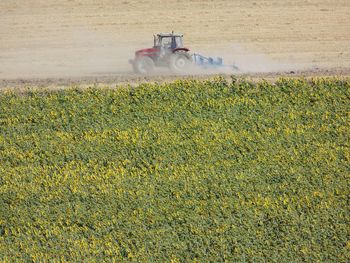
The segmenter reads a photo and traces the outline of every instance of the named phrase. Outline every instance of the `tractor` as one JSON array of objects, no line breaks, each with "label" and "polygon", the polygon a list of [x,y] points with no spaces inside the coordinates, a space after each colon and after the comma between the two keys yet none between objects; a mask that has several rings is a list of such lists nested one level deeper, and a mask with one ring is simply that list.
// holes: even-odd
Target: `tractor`
[{"label": "tractor", "polygon": [[148,48],[139,50],[135,52],[135,57],[133,60],[129,60],[133,67],[134,72],[142,74],[152,73],[156,67],[166,67],[171,69],[175,73],[181,73],[185,72],[188,67],[192,64],[192,57],[189,53],[190,50],[183,45],[183,34],[178,34],[173,32],[171,33],[161,33],[154,36],[154,44],[152,48]]}]

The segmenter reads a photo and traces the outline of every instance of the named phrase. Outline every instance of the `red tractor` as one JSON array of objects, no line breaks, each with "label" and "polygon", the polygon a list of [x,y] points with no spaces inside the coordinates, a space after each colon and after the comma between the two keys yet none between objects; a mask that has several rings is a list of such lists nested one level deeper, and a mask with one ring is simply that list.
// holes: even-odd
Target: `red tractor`
[{"label": "red tractor", "polygon": [[180,73],[185,72],[188,67],[192,64],[192,57],[189,53],[190,49],[183,47],[183,35],[172,32],[173,33],[161,33],[154,36],[154,44],[152,48],[142,49],[135,52],[135,59],[128,61],[132,64],[134,72],[142,74],[152,73],[156,67],[167,67],[171,69],[174,73]]}]

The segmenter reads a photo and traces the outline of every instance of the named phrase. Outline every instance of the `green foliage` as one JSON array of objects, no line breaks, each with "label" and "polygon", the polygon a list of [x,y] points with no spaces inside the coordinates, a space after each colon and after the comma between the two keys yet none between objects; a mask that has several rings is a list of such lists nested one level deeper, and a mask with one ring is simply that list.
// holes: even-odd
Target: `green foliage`
[{"label": "green foliage", "polygon": [[22,94],[7,92],[0,94],[0,260],[5,261],[29,260],[98,261],[114,258],[120,261],[181,262],[196,261],[301,262],[349,262],[350,241],[349,234],[349,139],[350,81],[345,79],[281,79],[273,84],[265,81],[254,83],[234,79],[231,84],[221,77],[208,81],[177,81],[167,84],[143,84],[137,88],[126,87],[99,89],[29,92]]}]

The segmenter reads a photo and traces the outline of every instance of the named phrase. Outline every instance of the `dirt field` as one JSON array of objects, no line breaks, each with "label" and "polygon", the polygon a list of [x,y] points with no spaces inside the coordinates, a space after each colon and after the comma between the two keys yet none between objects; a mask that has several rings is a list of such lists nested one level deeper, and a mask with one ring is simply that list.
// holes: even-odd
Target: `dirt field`
[{"label": "dirt field", "polygon": [[11,83],[28,83],[50,79],[53,82],[61,80],[99,80],[128,79],[129,74],[134,79],[140,78],[131,74],[131,68],[127,60],[132,57],[135,49],[151,46],[153,33],[172,30],[184,33],[186,46],[195,51],[215,56],[220,54],[228,64],[234,62],[245,73],[295,71],[316,74],[324,72],[331,74],[350,75],[350,0],[240,0],[236,1],[226,0],[162,1],[146,0],[130,1],[94,0],[1,0],[0,8],[0,85],[12,85]]}]

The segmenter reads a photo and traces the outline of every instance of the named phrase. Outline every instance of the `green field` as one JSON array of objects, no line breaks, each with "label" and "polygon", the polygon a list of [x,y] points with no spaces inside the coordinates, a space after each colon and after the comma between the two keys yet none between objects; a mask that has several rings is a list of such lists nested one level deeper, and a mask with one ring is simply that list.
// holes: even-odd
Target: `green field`
[{"label": "green field", "polygon": [[162,262],[302,262],[350,262],[349,204],[350,136],[350,79],[280,79],[274,83],[265,81],[253,82],[218,77],[207,81],[186,80],[163,84],[143,84],[138,87],[71,89],[51,91],[0,92],[0,260],[9,262],[54,260],[87,262],[104,260]]}]

